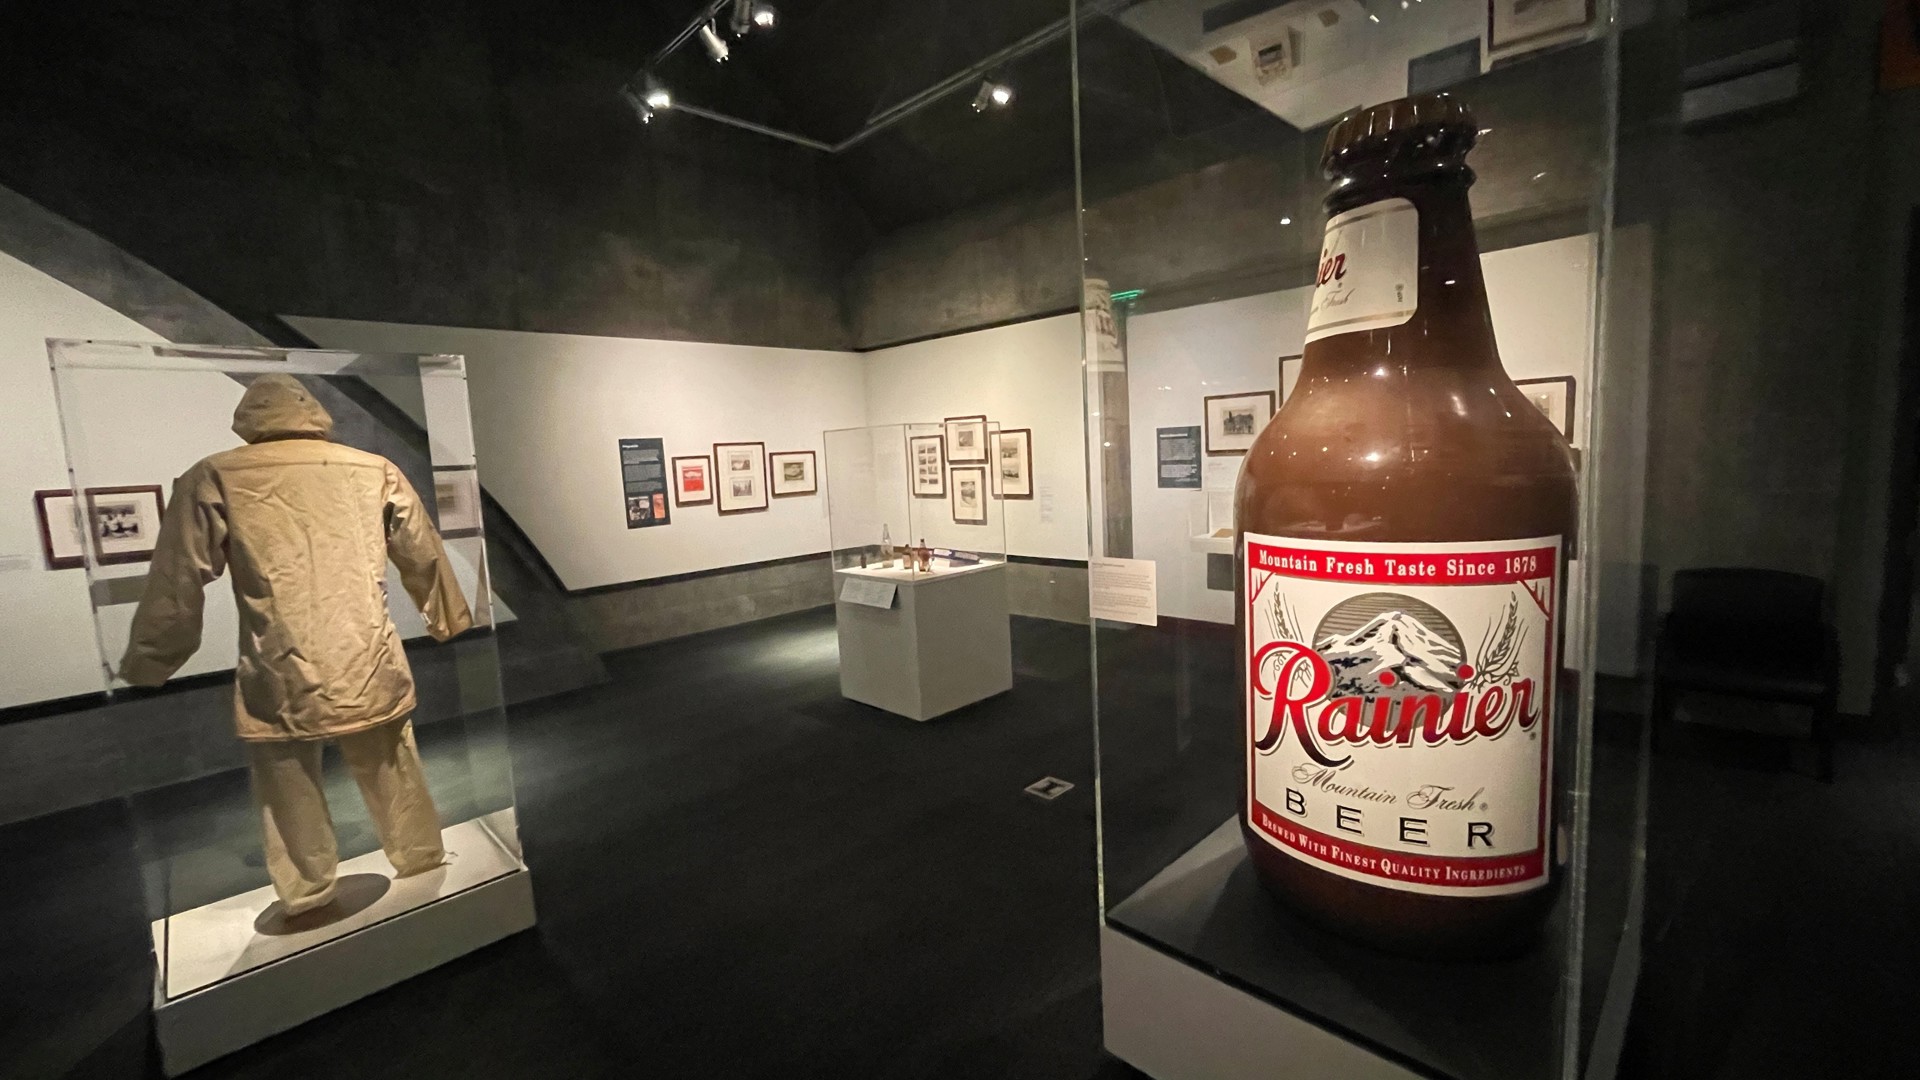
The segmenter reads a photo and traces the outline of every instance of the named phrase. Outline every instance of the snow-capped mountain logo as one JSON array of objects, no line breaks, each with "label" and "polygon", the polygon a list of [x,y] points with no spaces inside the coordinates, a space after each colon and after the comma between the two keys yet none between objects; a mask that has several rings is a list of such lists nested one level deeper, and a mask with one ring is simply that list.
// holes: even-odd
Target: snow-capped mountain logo
[{"label": "snow-capped mountain logo", "polygon": [[1325,660],[1333,675],[1332,695],[1383,696],[1429,693],[1450,694],[1459,690],[1472,669],[1463,666],[1464,647],[1458,631],[1446,616],[1430,605],[1407,595],[1381,592],[1352,597],[1330,610],[1313,633],[1314,647]]}]

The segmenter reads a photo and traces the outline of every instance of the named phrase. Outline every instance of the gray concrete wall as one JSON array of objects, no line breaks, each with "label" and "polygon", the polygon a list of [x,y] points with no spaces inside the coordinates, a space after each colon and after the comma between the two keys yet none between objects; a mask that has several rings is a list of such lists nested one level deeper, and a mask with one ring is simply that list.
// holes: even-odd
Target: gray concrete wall
[{"label": "gray concrete wall", "polygon": [[[568,615],[581,636],[598,652],[614,651],[828,605],[833,602],[832,575],[827,555],[654,583],[644,582],[574,594],[567,598]],[[1023,562],[1008,564],[1009,609],[1015,615],[1085,623],[1088,609],[1086,567]]]},{"label": "gray concrete wall", "polygon": [[595,651],[604,653],[832,604],[832,575],[828,557],[824,554],[803,559],[652,583],[642,582],[573,594],[567,600],[569,618]]},{"label": "gray concrete wall", "polygon": [[1647,558],[1665,583],[1674,570],[1694,566],[1759,566],[1812,574],[1830,582],[1842,638],[1844,711],[1868,708],[1884,531],[1886,469],[1871,467],[1866,447],[1884,444],[1891,402],[1868,397],[1886,360],[1875,310],[1901,257],[1880,213],[1886,155],[1912,155],[1914,143],[1885,143],[1874,92],[1878,15],[1874,5],[1845,4],[1802,20],[1806,94],[1792,105],[1679,134],[1660,177],[1665,198],[1657,250],[1654,361],[1651,373]]},{"label": "gray concrete wall", "polygon": [[[1319,204],[1326,191],[1316,162],[1327,128],[1298,133],[1269,118],[1257,118],[1183,138],[1174,136],[1153,156],[1090,163],[1085,170],[1087,271],[1120,291],[1205,293],[1212,285],[1232,291],[1302,284],[1317,255],[1324,216]],[[861,255],[849,275],[847,295],[855,348],[870,348],[1078,307],[1074,192],[1064,189],[969,211],[883,236]],[[1517,231],[1532,223],[1586,214],[1600,193],[1603,50],[1590,46],[1495,72],[1473,83],[1466,94],[1486,134],[1474,154],[1474,208],[1483,231]],[[1083,127],[1106,124],[1107,97],[1084,93]]]},{"label": "gray concrete wall", "polygon": [[1063,565],[1047,563],[1010,562],[1007,567],[1009,609],[1011,614],[1086,625],[1089,620],[1088,570],[1084,565]]},{"label": "gray concrete wall", "polygon": [[650,36],[620,24],[635,44],[592,52],[552,45],[507,5],[461,0],[424,4],[312,4],[296,0],[263,0],[243,5],[16,5],[0,48],[0,181],[153,265],[248,323],[282,312],[448,325],[830,348],[848,344],[839,280],[868,231],[821,154],[707,124],[640,124],[615,94]]}]

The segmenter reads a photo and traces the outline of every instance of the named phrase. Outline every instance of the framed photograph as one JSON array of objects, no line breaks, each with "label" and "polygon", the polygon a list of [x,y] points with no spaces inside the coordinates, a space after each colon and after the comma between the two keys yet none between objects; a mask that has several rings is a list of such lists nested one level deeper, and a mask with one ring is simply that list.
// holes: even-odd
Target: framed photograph
[{"label": "framed photograph", "polygon": [[996,494],[1009,499],[1033,499],[1032,452],[1031,429],[1003,429],[994,435],[994,471]]},{"label": "framed photograph", "polygon": [[1302,354],[1283,355],[1278,358],[1278,379],[1277,384],[1278,392],[1277,401],[1283,405],[1287,395],[1287,376],[1289,363],[1299,363],[1303,358]]},{"label": "framed photograph", "polygon": [[1277,395],[1273,390],[1248,393],[1210,396],[1203,400],[1205,421],[1204,430],[1207,455],[1224,455],[1245,454],[1275,412]]},{"label": "framed photograph", "polygon": [[715,465],[714,487],[718,513],[725,515],[767,510],[769,505],[766,444],[759,442],[715,443],[713,457]]},{"label": "framed photograph", "polygon": [[711,476],[711,459],[704,455],[672,457],[671,462],[676,506],[683,507],[711,504],[714,500]]},{"label": "framed photograph", "polygon": [[1554,424],[1564,437],[1572,440],[1574,429],[1575,380],[1572,375],[1515,380],[1515,384]]},{"label": "framed photograph", "polygon": [[773,497],[807,496],[817,494],[816,452],[810,450],[806,451],[777,452],[770,455],[771,493]]},{"label": "framed photograph", "polygon": [[987,424],[985,415],[953,417],[944,419],[946,456],[949,463],[987,463],[989,456],[989,448],[987,444]]},{"label": "framed photograph", "polygon": [[438,530],[443,537],[454,538],[479,534],[481,526],[480,491],[476,469],[470,465],[453,468],[435,468],[433,475],[435,506]]},{"label": "framed photograph", "polygon": [[985,466],[981,466],[953,467],[950,487],[952,516],[955,523],[962,524],[983,525],[987,523],[987,504],[989,496]]},{"label": "framed photograph", "polygon": [[911,484],[912,496],[920,498],[943,498],[947,497],[945,445],[943,435],[909,436],[909,458],[912,471]]},{"label": "framed photograph", "polygon": [[98,563],[105,565],[150,561],[158,537],[164,510],[163,489],[158,485],[89,488],[85,490],[91,539]]},{"label": "framed photograph", "polygon": [[71,490],[39,490],[33,494],[42,547],[48,570],[80,568],[86,564],[77,503]]},{"label": "framed photograph", "polygon": [[1505,51],[1512,53],[1529,51],[1531,47],[1542,47],[1569,38],[1589,25],[1593,19],[1592,0],[1489,0],[1488,40],[1490,54]]}]

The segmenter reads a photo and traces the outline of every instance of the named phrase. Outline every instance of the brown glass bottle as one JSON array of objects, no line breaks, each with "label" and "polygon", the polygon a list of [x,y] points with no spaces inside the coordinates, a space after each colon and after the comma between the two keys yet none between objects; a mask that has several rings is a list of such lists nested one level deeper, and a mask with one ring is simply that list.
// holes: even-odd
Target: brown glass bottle
[{"label": "brown glass bottle", "polygon": [[[1248,451],[1237,491],[1238,602],[1249,743],[1241,826],[1261,882],[1289,907],[1323,928],[1397,953],[1434,957],[1492,957],[1522,950],[1537,934],[1557,886],[1563,738],[1572,728],[1557,706],[1564,570],[1576,523],[1576,478],[1566,440],[1505,374],[1497,353],[1468,198],[1476,123],[1463,105],[1443,95],[1390,102],[1347,117],[1331,131],[1321,165],[1334,185],[1326,203],[1331,221],[1309,338],[1297,387]],[[1332,226],[1385,212],[1391,224]],[[1412,287],[1404,285],[1380,264],[1397,259]]]}]

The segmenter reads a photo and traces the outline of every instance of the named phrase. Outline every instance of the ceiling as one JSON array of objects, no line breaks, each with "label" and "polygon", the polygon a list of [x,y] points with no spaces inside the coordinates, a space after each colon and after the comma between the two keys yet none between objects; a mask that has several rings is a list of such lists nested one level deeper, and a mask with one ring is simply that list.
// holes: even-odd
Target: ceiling
[{"label": "ceiling", "polygon": [[[734,42],[728,63],[712,64],[696,41],[685,45],[656,72],[681,100],[833,144],[860,130],[875,113],[912,96],[1067,15],[1066,0],[777,0],[778,27]],[[1073,182],[1072,56],[1064,35],[1014,61],[997,74],[1017,92],[1012,107],[974,113],[970,85],[835,156],[831,165],[853,200],[881,233],[1019,195],[1065,192]],[[1100,98],[1101,130],[1087,133],[1089,165],[1130,155],[1151,156],[1160,145],[1261,114],[1261,110],[1107,18],[1083,24],[1080,45],[1084,93]],[[637,67],[701,8],[697,0],[651,0],[607,7],[606,21],[580,20],[568,44]],[[708,119],[668,113],[655,124],[709,125]]]}]

